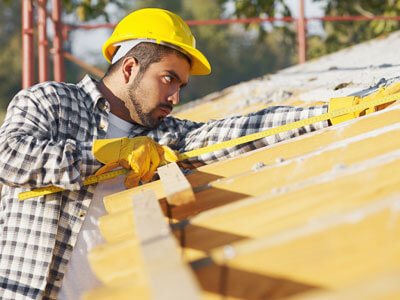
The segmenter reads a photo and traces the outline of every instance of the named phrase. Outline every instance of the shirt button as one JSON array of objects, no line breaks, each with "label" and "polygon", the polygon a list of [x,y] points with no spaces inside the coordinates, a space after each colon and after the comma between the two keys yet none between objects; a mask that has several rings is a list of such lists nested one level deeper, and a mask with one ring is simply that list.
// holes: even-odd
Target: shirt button
[{"label": "shirt button", "polygon": [[108,109],[108,105],[104,105],[103,108],[103,110],[107,110]]},{"label": "shirt button", "polygon": [[55,275],[55,280],[58,281],[62,280],[61,279],[61,278],[58,274],[56,277]]},{"label": "shirt button", "polygon": [[81,212],[78,213],[78,216],[81,217],[85,216],[85,213],[81,211]]},{"label": "shirt button", "polygon": [[99,125],[100,130],[101,129],[104,129],[106,127],[104,126],[106,125],[103,124]]},{"label": "shirt button", "polygon": [[66,247],[69,251],[70,250],[73,248],[70,244],[67,244]]}]

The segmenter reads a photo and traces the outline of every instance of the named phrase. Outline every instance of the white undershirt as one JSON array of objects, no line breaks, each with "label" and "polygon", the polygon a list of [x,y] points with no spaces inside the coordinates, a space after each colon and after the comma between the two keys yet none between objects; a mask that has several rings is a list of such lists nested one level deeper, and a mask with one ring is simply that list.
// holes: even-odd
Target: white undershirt
[{"label": "white undershirt", "polygon": [[[92,200],[80,232],[68,266],[58,298],[60,300],[76,300],[81,298],[85,292],[99,286],[101,284],[92,272],[88,260],[88,254],[92,248],[105,242],[99,230],[98,223],[98,218],[107,213],[103,203],[103,198],[108,195],[124,190],[123,180],[123,176],[122,176],[98,183]],[[133,125],[121,119],[110,113],[109,116],[109,125],[105,139],[124,137],[128,135]]]}]

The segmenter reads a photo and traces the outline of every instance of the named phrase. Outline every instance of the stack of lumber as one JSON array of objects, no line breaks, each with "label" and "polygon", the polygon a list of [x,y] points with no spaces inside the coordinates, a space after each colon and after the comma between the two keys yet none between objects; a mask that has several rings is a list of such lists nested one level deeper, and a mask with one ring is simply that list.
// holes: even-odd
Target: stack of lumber
[{"label": "stack of lumber", "polygon": [[[216,163],[201,167],[184,177],[173,164],[167,172],[159,171],[161,179],[129,190],[108,196],[104,200],[108,214],[100,219],[100,229],[107,243],[91,251],[89,258],[93,271],[105,286],[88,292],[83,299],[269,299],[302,300],[360,299],[375,300],[400,299],[400,175],[400,105],[396,103],[385,110]],[[181,118],[194,118],[198,111],[198,121],[221,116],[212,114],[211,104],[215,106],[220,98],[222,108],[232,89],[197,104],[194,108],[179,112]],[[314,104],[302,102],[295,93],[284,102],[302,106]],[[259,104],[249,105],[249,111],[259,109]]]}]

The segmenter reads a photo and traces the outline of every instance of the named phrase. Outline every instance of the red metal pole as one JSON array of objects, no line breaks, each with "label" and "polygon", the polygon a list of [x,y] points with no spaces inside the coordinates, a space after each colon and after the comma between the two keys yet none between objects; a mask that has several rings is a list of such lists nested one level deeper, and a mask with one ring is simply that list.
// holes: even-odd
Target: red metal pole
[{"label": "red metal pole", "polygon": [[47,0],[38,0],[41,5],[38,5],[38,56],[39,78],[39,82],[43,82],[49,80],[48,61],[48,51],[47,53],[48,44],[46,26],[47,25],[46,20],[46,8]]},{"label": "red metal pole", "polygon": [[298,53],[299,63],[303,63],[306,62],[306,21],[304,17],[304,0],[299,0],[300,7],[298,23],[297,24],[298,45]]},{"label": "red metal pole", "polygon": [[53,49],[51,51],[53,55],[53,60],[54,80],[60,82],[65,81],[65,77],[64,60],[62,53],[63,50],[62,45],[63,44],[62,29],[63,25],[61,21],[61,0],[53,0],[52,3],[53,3],[52,16],[54,27]]},{"label": "red metal pole", "polygon": [[33,15],[33,9],[32,0],[23,0],[22,3],[22,60],[23,64],[22,77],[22,87],[25,88],[32,86],[35,82],[34,81],[34,33],[33,22],[34,24]]}]

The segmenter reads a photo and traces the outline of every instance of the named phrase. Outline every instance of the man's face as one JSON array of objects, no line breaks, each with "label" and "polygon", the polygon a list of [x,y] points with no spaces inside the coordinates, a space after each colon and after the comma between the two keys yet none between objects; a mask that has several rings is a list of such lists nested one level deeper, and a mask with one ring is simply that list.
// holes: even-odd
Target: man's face
[{"label": "man's face", "polygon": [[161,61],[150,65],[141,78],[136,77],[132,83],[128,87],[129,103],[126,103],[131,117],[137,123],[149,128],[157,128],[161,122],[172,110],[173,106],[179,103],[179,97],[180,89],[184,87],[188,81],[190,66],[186,59],[173,53],[165,56]]}]

